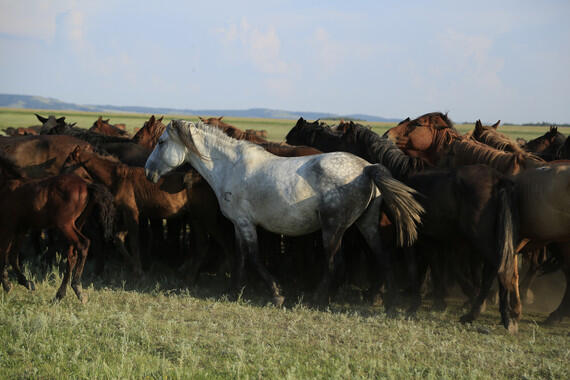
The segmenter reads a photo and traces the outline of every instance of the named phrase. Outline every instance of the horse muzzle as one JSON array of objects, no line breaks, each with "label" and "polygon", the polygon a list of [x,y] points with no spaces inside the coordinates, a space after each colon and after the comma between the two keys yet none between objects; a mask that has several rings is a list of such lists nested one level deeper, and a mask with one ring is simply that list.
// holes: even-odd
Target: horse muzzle
[{"label": "horse muzzle", "polygon": [[148,169],[145,168],[145,174],[148,180],[149,180],[154,183],[157,183],[160,177],[160,176],[157,171],[152,170]]}]

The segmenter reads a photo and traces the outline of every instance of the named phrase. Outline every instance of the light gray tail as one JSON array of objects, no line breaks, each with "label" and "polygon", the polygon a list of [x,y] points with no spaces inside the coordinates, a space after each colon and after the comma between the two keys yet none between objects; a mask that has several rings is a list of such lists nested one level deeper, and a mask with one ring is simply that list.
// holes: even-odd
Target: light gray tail
[{"label": "light gray tail", "polygon": [[[516,200],[514,199],[515,193],[512,183],[505,183],[499,190],[498,198],[499,208],[499,214],[497,218],[496,232],[499,242],[500,265],[498,271],[498,275],[500,280],[509,291],[513,291],[515,271],[515,246],[517,242],[517,215]],[[502,181],[507,182],[508,180]]]},{"label": "light gray tail", "polygon": [[383,205],[396,230],[396,239],[398,246],[410,246],[417,240],[418,234],[417,228],[420,222],[424,210],[420,203],[413,196],[419,192],[393,178],[389,171],[383,165],[377,164],[365,167],[364,172],[369,178],[371,178],[379,189],[383,200]]}]

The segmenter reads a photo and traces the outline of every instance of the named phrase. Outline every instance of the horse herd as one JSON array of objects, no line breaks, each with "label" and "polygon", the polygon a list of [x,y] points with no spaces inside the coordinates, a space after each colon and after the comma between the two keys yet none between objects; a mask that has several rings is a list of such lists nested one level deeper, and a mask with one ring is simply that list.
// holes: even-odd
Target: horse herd
[{"label": "horse herd", "polygon": [[364,283],[370,300],[382,299],[386,312],[392,313],[398,305],[398,291],[408,294],[408,313],[414,313],[421,304],[422,284],[430,277],[435,308],[443,309],[449,283],[456,282],[467,297],[470,309],[460,320],[469,323],[481,314],[495,278],[498,282],[501,323],[515,333],[522,310],[519,289],[518,259],[521,254],[528,269],[519,285],[524,299],[538,272],[562,269],[566,279],[566,291],[559,307],[546,320],[555,323],[570,315],[570,139],[553,128],[540,138],[521,144],[496,131],[499,124],[484,127],[478,120],[473,131],[461,136],[445,114],[435,112],[401,122],[382,136],[355,122],[342,122],[335,126],[299,119],[282,144],[268,141],[261,132],[242,131],[218,118],[202,119],[196,123],[176,119],[166,126],[153,115],[133,137],[100,117],[89,130],[78,128],[61,118],[36,116],[43,126],[16,133],[37,135],[0,137],[0,200],[3,211],[0,217],[0,268],[4,290],[11,290],[7,268],[10,264],[19,283],[33,290],[34,284],[23,275],[19,262],[20,248],[27,235],[40,252],[42,239],[47,240],[48,252],[63,249],[67,258],[67,268],[56,298],[64,297],[69,283],[82,303],[87,299],[81,288],[81,277],[88,252],[96,258],[96,272],[102,271],[107,251],[119,252],[135,273],[142,274],[152,246],[163,255],[180,254],[176,263],[190,284],[195,283],[202,268],[214,265],[219,273],[231,272],[232,291],[239,292],[243,285],[246,261],[268,286],[276,306],[285,302],[281,282],[302,282],[314,291],[315,304],[328,304],[331,293],[344,281]]}]

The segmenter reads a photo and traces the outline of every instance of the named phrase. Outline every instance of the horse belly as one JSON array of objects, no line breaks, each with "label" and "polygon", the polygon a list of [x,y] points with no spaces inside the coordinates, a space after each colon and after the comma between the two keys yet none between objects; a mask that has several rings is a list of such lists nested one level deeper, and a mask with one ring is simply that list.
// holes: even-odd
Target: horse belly
[{"label": "horse belly", "polygon": [[315,232],[321,228],[319,215],[316,209],[301,210],[298,208],[284,208],[263,217],[256,223],[265,229],[274,233],[281,234],[288,236],[299,236]]}]

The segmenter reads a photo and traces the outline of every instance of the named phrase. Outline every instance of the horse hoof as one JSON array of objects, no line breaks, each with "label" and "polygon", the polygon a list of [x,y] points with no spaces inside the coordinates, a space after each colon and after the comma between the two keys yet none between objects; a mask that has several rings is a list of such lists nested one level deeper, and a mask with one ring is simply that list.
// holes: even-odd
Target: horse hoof
[{"label": "horse hoof", "polygon": [[279,295],[280,296],[274,296],[272,300],[274,305],[274,306],[278,307],[282,307],[285,298],[284,297]]},{"label": "horse hoof", "polygon": [[509,319],[507,323],[507,326],[505,326],[509,334],[514,335],[518,333],[518,325],[517,321],[513,319]]},{"label": "horse hoof", "polygon": [[465,314],[460,318],[460,322],[463,323],[472,323],[474,320],[475,319],[473,315],[471,314]]},{"label": "horse hoof", "polygon": [[11,292],[12,286],[11,284],[7,282],[4,282],[2,283],[4,291],[7,293]]},{"label": "horse hoof", "polygon": [[27,289],[31,291],[35,291],[35,284],[31,281],[27,281],[26,286]]}]

